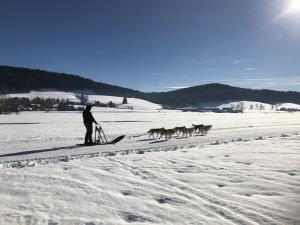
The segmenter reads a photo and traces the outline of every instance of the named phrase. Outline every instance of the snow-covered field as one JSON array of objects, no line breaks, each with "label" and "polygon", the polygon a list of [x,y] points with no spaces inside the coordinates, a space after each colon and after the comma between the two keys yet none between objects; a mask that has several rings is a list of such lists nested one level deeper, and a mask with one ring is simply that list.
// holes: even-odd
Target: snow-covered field
[{"label": "snow-covered field", "polygon": [[[0,115],[0,198],[0,224],[117,224],[300,224],[300,218],[300,113],[255,113],[233,114],[203,113],[157,110],[126,110],[95,108],[93,115],[101,124],[110,139],[122,134],[128,135],[123,141],[115,145],[74,148],[75,143],[82,143],[85,130],[83,126],[80,112],[24,112],[17,115]],[[168,141],[149,138],[146,133],[150,128],[159,127],[171,128],[175,126],[190,126],[194,124],[213,124],[213,129],[205,136],[194,136],[190,138],[175,137]]]}]

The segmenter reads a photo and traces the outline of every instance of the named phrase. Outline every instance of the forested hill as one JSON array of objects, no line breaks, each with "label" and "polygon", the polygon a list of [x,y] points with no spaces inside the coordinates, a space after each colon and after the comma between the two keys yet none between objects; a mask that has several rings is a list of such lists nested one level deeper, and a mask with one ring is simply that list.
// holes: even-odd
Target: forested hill
[{"label": "forested hill", "polygon": [[104,95],[134,97],[143,99],[165,105],[180,107],[187,106],[196,106],[201,103],[214,102],[239,101],[254,101],[263,102],[271,104],[288,102],[300,104],[300,92],[287,92],[268,90],[259,90],[240,88],[222,84],[209,84],[197,86],[166,92],[161,92],[147,93],[104,83],[98,82],[75,75],[45,71],[41,70],[4,66],[0,66],[0,93],[12,93],[29,92],[33,90],[42,90],[49,89],[61,91],[88,92]]},{"label": "forested hill", "polygon": [[259,90],[243,88],[235,87],[227,85],[215,83],[210,84],[202,85],[167,92],[159,93],[151,93],[150,97],[152,101],[157,102],[161,104],[173,105],[177,106],[188,105],[199,105],[199,103],[210,103],[217,102],[219,103],[233,101],[254,101],[267,103],[271,104],[282,103],[293,103],[300,104],[300,92],[291,91],[287,92],[282,91],[264,90],[266,89]]},{"label": "forested hill", "polygon": [[33,90],[39,90],[52,89],[60,91],[72,91],[93,92],[98,94],[109,95],[134,97],[138,96],[142,94],[141,92],[130,89],[94,81],[90,79],[87,79],[77,75],[66,74],[64,73],[50,72],[37,69],[33,69],[14,67],[4,66],[0,66],[0,90],[3,92],[12,93],[29,92]]}]

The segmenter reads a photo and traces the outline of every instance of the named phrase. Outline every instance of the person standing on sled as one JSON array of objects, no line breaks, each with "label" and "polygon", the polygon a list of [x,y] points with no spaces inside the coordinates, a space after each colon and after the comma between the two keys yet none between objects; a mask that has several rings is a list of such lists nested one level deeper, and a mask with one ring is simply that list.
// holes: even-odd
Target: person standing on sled
[{"label": "person standing on sled", "polygon": [[86,105],[86,107],[82,114],[83,116],[83,121],[86,128],[86,132],[84,145],[85,144],[93,144],[92,136],[93,130],[93,123],[98,124],[94,118],[91,112],[92,105]]}]

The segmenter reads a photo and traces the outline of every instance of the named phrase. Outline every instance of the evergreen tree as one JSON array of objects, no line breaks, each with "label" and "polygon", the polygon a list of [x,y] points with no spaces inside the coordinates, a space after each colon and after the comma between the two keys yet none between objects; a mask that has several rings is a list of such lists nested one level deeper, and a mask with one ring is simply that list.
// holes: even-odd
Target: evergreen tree
[{"label": "evergreen tree", "polygon": [[128,104],[127,98],[125,97],[124,96],[122,103],[123,104]]},{"label": "evergreen tree", "polygon": [[111,101],[107,104],[109,106],[107,107],[114,108],[116,107],[116,104]]}]

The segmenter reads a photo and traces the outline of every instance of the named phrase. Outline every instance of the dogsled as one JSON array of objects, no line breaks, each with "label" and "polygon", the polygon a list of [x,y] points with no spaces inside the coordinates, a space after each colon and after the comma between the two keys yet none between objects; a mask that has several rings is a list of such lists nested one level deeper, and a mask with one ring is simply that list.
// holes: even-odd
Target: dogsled
[{"label": "dogsled", "polygon": [[87,146],[100,145],[104,145],[115,144],[119,142],[124,139],[125,135],[122,135],[117,137],[112,140],[108,141],[104,132],[103,128],[99,125],[100,126],[95,126],[94,135],[94,140],[92,144],[78,144],[78,146]]},{"label": "dogsled", "polygon": [[101,145],[110,144],[115,144],[119,142],[124,139],[125,135],[123,135],[119,136],[114,139],[110,141],[107,141],[106,135],[105,134],[101,126],[95,126],[95,130],[94,143],[97,144]]},{"label": "dogsled", "polygon": [[[110,141],[108,141],[104,132],[102,128],[97,122],[94,118],[91,112],[92,105],[88,104],[87,104],[85,109],[82,114],[83,116],[83,121],[86,128],[87,129],[85,137],[85,142],[86,143],[78,145],[81,146],[100,145],[115,144],[124,139],[125,135],[122,135]],[[96,123],[94,135],[95,133],[94,140],[93,140],[92,136],[93,128],[93,123]]]}]

